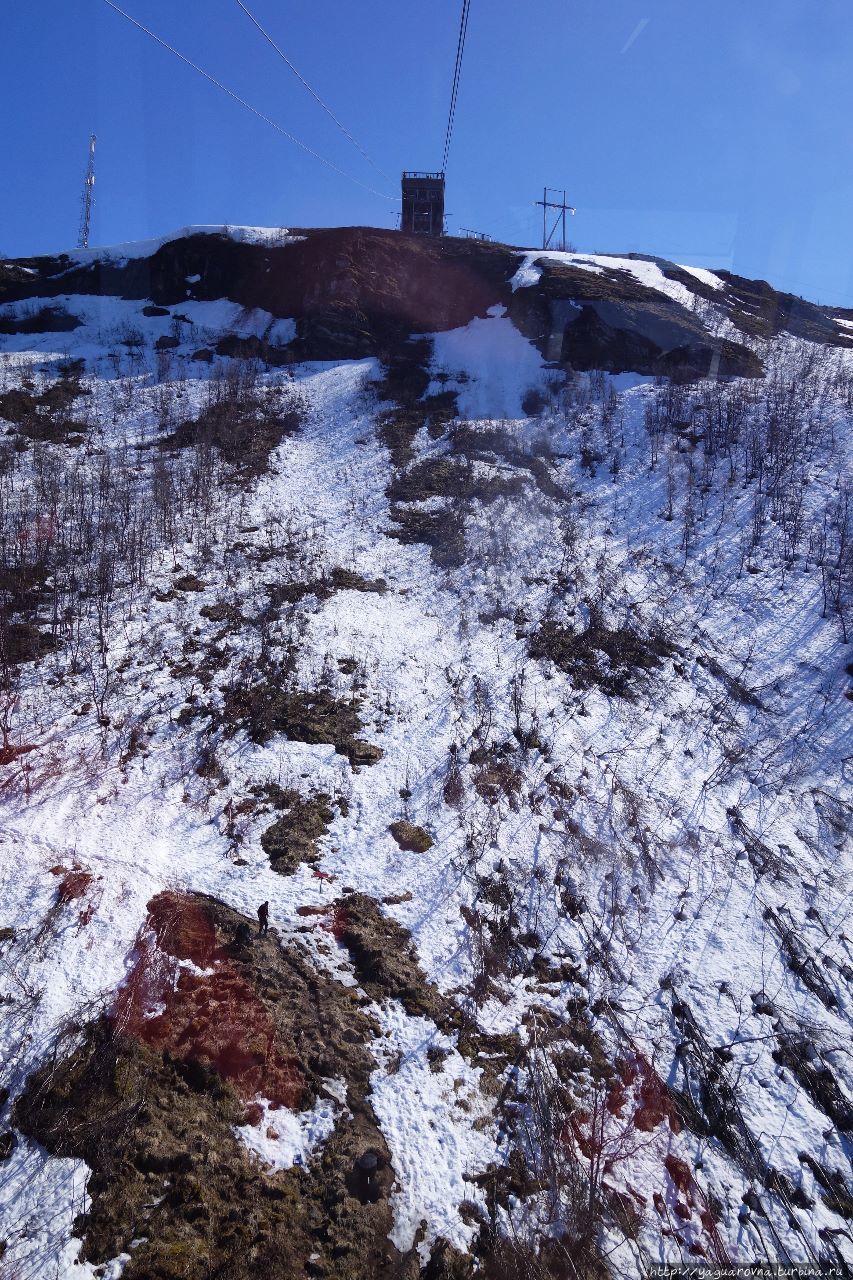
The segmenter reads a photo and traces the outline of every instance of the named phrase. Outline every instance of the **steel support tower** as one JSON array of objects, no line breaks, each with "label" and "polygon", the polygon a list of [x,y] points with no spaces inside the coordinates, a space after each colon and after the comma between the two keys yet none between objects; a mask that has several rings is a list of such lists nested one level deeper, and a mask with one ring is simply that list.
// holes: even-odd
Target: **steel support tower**
[{"label": "steel support tower", "polygon": [[91,134],[89,141],[87,169],[85,174],[81,204],[81,212],[78,242],[78,247],[87,248],[89,244],[92,208],[94,203],[94,194],[95,172],[94,166],[95,156],[96,134]]}]

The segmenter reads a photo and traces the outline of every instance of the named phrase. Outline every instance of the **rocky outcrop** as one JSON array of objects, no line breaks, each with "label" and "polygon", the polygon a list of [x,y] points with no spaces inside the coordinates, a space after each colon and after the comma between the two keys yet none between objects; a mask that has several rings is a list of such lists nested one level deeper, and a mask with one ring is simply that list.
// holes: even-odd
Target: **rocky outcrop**
[{"label": "rocky outcrop", "polygon": [[548,359],[580,369],[599,369],[688,378],[706,376],[761,376],[761,363],[747,347],[714,338],[691,310],[642,283],[626,270],[589,270],[562,261],[544,260],[537,284],[513,292],[510,283],[519,265],[519,251],[508,246],[446,237],[436,240],[373,228],[338,228],[299,232],[280,245],[243,243],[219,232],[185,235],[164,244],[148,257],[122,259],[108,255],[80,264],[67,257],[30,259],[0,268],[0,303],[73,294],[112,295],[170,309],[192,300],[229,299],[245,307],[297,320],[297,336],[280,359],[337,359],[389,354],[412,334],[426,334],[460,327],[500,305]]}]

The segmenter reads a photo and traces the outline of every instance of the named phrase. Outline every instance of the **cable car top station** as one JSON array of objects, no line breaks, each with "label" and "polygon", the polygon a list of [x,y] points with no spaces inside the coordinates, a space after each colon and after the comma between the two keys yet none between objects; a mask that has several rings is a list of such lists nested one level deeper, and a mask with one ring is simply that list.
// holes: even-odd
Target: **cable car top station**
[{"label": "cable car top station", "polygon": [[[445,233],[445,185],[449,154],[455,119],[471,0],[462,0],[452,85],[441,168],[437,171],[407,170],[402,172],[400,228],[403,232],[430,237],[442,237]],[[381,199],[396,203],[396,197],[369,185],[316,151],[139,21],[113,0],[102,0],[108,7],[239,105],[324,166]],[[348,141],[382,178],[391,183],[391,179],[376,163],[297,68],[271,35],[261,24],[243,0],[235,0],[238,6],[268,44],[325,112]],[[80,237],[80,245],[88,245],[93,199],[95,137],[90,138],[89,161],[84,187]],[[549,233],[547,223],[548,209],[558,210],[558,221],[562,220],[562,241],[565,246],[565,214],[575,210],[567,205],[564,192],[561,204],[551,201],[547,187],[540,203],[543,207],[543,247],[548,247],[556,229],[557,222]],[[485,240],[491,239],[486,233],[464,230],[469,237]]]},{"label": "cable car top station", "polygon": [[443,235],[445,230],[445,176],[456,110],[463,55],[471,0],[463,0],[443,156],[442,168],[438,172],[416,171],[403,171],[401,185],[402,205],[400,226],[403,231],[435,237]]},{"label": "cable car top station", "polygon": [[441,236],[444,232],[445,173],[439,172],[404,171],[402,175],[402,209],[400,226],[402,231],[431,236]]}]

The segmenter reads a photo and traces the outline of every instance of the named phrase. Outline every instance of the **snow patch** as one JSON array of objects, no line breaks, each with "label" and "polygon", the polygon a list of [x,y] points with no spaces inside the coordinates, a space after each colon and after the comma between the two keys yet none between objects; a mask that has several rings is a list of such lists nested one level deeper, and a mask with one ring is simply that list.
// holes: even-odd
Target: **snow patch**
[{"label": "snow patch", "polygon": [[[398,1184],[391,1197],[395,1221],[389,1238],[403,1253],[411,1248],[422,1219],[427,1221],[426,1235],[417,1248],[423,1262],[428,1261],[432,1244],[440,1235],[460,1250],[468,1247],[477,1231],[459,1216],[459,1206],[464,1200],[485,1205],[484,1194],[471,1179],[499,1156],[493,1134],[474,1127],[491,1113],[479,1090],[480,1069],[473,1069],[457,1051],[452,1038],[442,1033],[428,1019],[408,1016],[396,1001],[375,1012],[385,1034],[373,1047],[382,1064],[371,1078],[371,1101],[390,1149]],[[433,1071],[427,1054],[429,1049],[439,1049],[446,1053],[439,1071]],[[402,1099],[417,1100],[417,1105],[401,1105]]]},{"label": "snow patch", "polygon": [[305,236],[294,236],[284,227],[265,228],[261,227],[235,226],[227,224],[191,224],[161,236],[85,249],[75,249],[62,255],[83,266],[97,260],[121,261],[148,257],[169,242],[198,235],[220,235],[241,243],[278,247],[303,240]]},{"label": "snow patch", "polygon": [[[254,1104],[263,1112],[257,1124],[238,1126],[235,1131],[252,1153],[266,1165],[276,1170],[285,1170],[297,1165],[304,1165],[313,1150],[324,1143],[331,1134],[341,1110],[331,1099],[320,1097],[311,1109],[296,1113],[285,1108],[273,1108],[267,1100],[258,1098]],[[340,1082],[335,1081],[330,1091],[340,1098]]]},{"label": "snow patch", "polygon": [[[544,382],[545,367],[543,359],[532,343],[521,334],[507,315],[504,306],[493,306],[485,318],[476,317],[466,326],[433,335],[433,381],[427,393],[450,389],[457,390],[460,416],[471,420],[501,418],[517,419],[525,416],[522,407],[523,394],[532,387],[540,387]],[[443,383],[434,378],[436,374],[446,375]]]},{"label": "snow patch", "polygon": [[[526,256],[511,282],[513,289],[537,283],[542,270],[536,265],[540,262],[550,261],[599,274],[609,271],[623,271],[629,273],[640,283],[691,309],[695,304],[695,294],[681,282],[668,278],[657,261],[600,254],[583,254],[559,251],[530,251]],[[707,285],[721,291],[725,288],[724,283],[712,272],[703,268],[680,266],[680,270],[686,271]]]},{"label": "snow patch", "polygon": [[535,262],[536,255],[528,254],[512,278],[510,284],[513,292],[522,287],[528,287],[536,285],[541,278],[542,270]]},{"label": "snow patch", "polygon": [[119,1280],[131,1256],[124,1252],[107,1263],[96,1266],[80,1259],[82,1241],[72,1235],[74,1220],[89,1209],[90,1201],[85,1189],[90,1170],[83,1160],[50,1157],[35,1143],[19,1137],[17,1146],[4,1164],[0,1198],[7,1248],[5,1259],[9,1275],[50,1276],[57,1280]]},{"label": "snow patch", "polygon": [[681,270],[685,271],[692,275],[701,282],[717,290],[723,290],[725,286],[724,282],[714,273],[707,269],[685,265],[686,264],[678,264]]}]

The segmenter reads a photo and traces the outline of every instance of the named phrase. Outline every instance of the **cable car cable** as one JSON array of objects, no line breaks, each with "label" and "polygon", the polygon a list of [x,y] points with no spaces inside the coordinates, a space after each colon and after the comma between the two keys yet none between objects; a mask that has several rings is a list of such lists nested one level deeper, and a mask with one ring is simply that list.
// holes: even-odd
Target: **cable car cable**
[{"label": "cable car cable", "polygon": [[112,0],[104,0],[104,3],[215,86],[236,102],[329,169],[383,200],[397,201],[397,196],[390,196],[367,185],[322,156],[237,94],[122,9]]},{"label": "cable car cable", "polygon": [[273,49],[314,98],[350,142],[376,171],[389,182],[394,180],[381,169],[336,116],[328,105],[299,71],[257,19],[242,0],[235,0],[238,5]]},{"label": "cable car cable", "polygon": [[452,87],[442,166],[442,172],[446,172],[448,158],[455,117],[461,71],[470,7],[470,0],[463,0],[460,22]]}]

